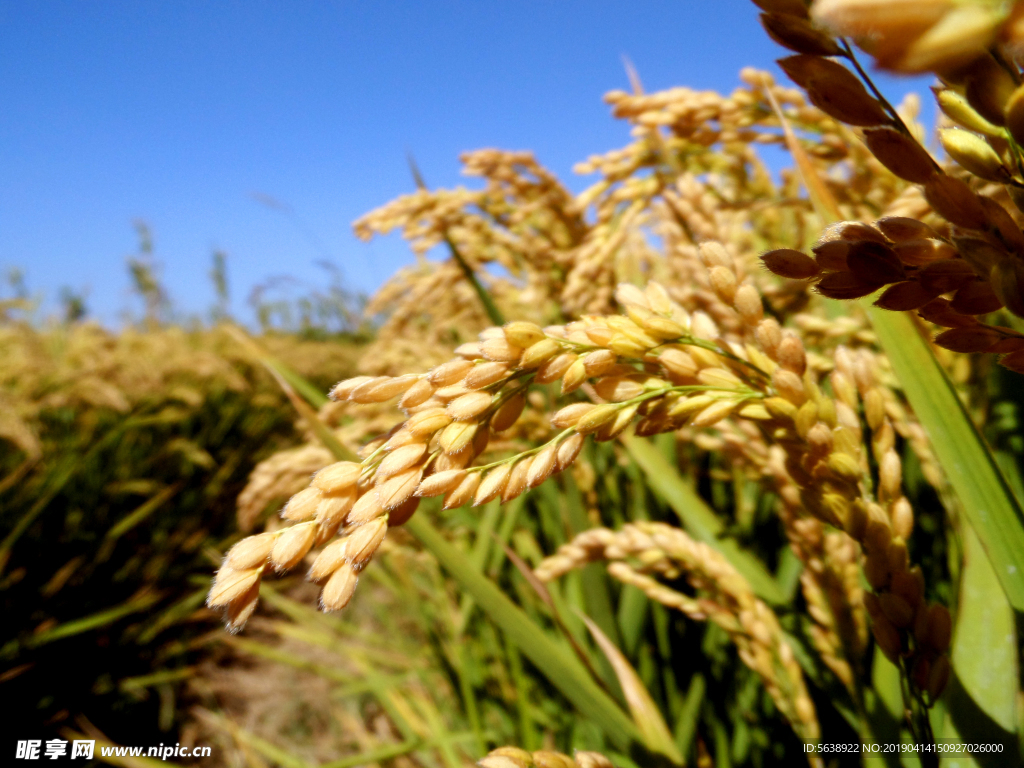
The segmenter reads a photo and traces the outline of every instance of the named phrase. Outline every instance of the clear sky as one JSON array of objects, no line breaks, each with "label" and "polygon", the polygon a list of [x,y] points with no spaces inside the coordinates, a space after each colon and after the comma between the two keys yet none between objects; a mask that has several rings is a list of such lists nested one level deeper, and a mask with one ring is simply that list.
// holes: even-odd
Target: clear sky
[{"label": "clear sky", "polygon": [[[31,290],[46,295],[52,308],[62,285],[85,291],[92,315],[113,324],[131,301],[125,259],[137,249],[133,220],[149,223],[166,285],[177,307],[200,313],[214,301],[208,274],[214,249],[227,252],[233,311],[245,319],[250,288],[276,275],[290,275],[311,286],[329,280],[317,262],[326,258],[339,265],[349,286],[369,292],[411,257],[397,236],[364,245],[351,234],[352,220],[412,187],[405,155],[413,153],[430,185],[457,185],[460,151],[487,146],[531,150],[578,190],[586,181],[571,177],[574,162],[628,142],[628,128],[610,117],[601,97],[606,90],[627,87],[622,56],[633,61],[648,91],[678,85],[730,91],[743,65],[767,66],[786,53],[764,36],[750,0],[467,1],[265,2],[0,0],[0,270],[21,267]],[[253,195],[267,195],[291,208],[293,216],[259,202]],[[892,97],[908,86],[883,79]]]}]

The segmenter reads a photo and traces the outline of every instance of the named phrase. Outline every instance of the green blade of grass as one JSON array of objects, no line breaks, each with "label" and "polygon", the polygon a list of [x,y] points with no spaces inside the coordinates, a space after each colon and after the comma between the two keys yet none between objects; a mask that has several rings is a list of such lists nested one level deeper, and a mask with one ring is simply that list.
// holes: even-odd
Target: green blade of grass
[{"label": "green blade of grass", "polygon": [[1016,742],[1018,662],[1014,615],[1003,594],[989,559],[984,556],[977,538],[970,530],[964,537],[964,564],[956,627],[951,654],[955,675],[951,680],[946,700],[948,711],[943,737],[958,737],[965,744],[1002,744],[1004,750],[998,755],[977,754],[973,757],[977,765],[1019,764]]},{"label": "green blade of grass", "polygon": [[706,682],[702,673],[695,673],[692,678],[675,728],[675,741],[680,751],[684,756],[689,753],[697,727],[701,707],[706,691]]},{"label": "green blade of grass", "polygon": [[452,239],[446,232],[444,238],[452,256],[459,266],[465,277],[476,293],[490,321],[498,326],[504,325],[505,321],[503,315],[497,307],[489,293],[476,275],[473,269],[462,255]]},{"label": "green blade of grass", "polygon": [[[622,647],[610,594],[609,585],[609,577],[606,570],[601,564],[593,563],[579,569],[586,606],[587,614],[616,647]],[[563,479],[564,489],[561,500],[568,513],[568,519],[574,535],[578,535],[591,526],[580,490],[573,479],[571,473],[566,473]]]},{"label": "green blade of grass", "polygon": [[153,606],[160,598],[159,594],[153,592],[141,595],[118,606],[84,617],[61,624],[32,636],[25,641],[24,645],[28,647],[37,647],[57,640],[86,632],[112,623],[125,616],[146,610]]},{"label": "green blade of grass", "polygon": [[113,543],[121,536],[142,522],[180,491],[184,486],[184,482],[179,482],[162,490],[119,521],[109,529],[105,536],[106,542]]},{"label": "green blade of grass", "polygon": [[933,449],[948,481],[958,497],[965,516],[977,535],[1013,608],[1024,613],[1024,512],[1005,479],[984,439],[971,419],[948,377],[910,317],[905,314],[867,307],[874,328],[915,414],[927,432]]},{"label": "green blade of grass", "polygon": [[121,679],[118,683],[118,688],[122,691],[138,690],[149,687],[176,681],[196,676],[196,667],[185,667],[180,669],[165,670],[151,674]]},{"label": "green blade of grass", "polygon": [[145,645],[151,642],[160,632],[178,622],[183,620],[190,614],[202,606],[209,591],[209,586],[205,585],[170,606],[157,615],[136,638],[136,644]]},{"label": "green blade of grass", "polygon": [[317,387],[302,376],[268,353],[258,343],[239,328],[232,326],[227,326],[227,332],[237,341],[244,346],[266,367],[274,374],[279,383],[282,379],[317,409],[328,402],[327,396]]},{"label": "green blade of grass", "polygon": [[643,471],[650,486],[675,512],[688,531],[694,538],[707,544],[722,554],[750,583],[756,595],[770,604],[779,605],[786,602],[786,596],[772,575],[758,559],[742,549],[732,540],[720,538],[724,531],[724,524],[698,495],[683,481],[676,470],[650,442],[632,436],[621,439],[630,455]]},{"label": "green blade of grass", "polygon": [[612,741],[623,746],[634,740],[642,741],[639,733],[625,712],[596,684],[577,659],[558,645],[494,584],[476,569],[463,552],[446,541],[423,515],[415,515],[404,525],[437,559],[441,566],[459,582],[460,586],[473,596],[477,604],[519,649],[580,712],[602,727]]}]

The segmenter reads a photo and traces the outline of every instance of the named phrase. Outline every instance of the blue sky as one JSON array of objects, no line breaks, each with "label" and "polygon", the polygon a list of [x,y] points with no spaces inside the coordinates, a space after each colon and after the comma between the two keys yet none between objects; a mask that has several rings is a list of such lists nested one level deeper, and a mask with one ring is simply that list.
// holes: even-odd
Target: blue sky
[{"label": "blue sky", "polygon": [[[398,236],[363,244],[351,234],[353,219],[412,187],[405,155],[412,152],[431,186],[459,184],[459,152],[485,146],[530,150],[577,189],[586,183],[570,173],[574,162],[628,142],[628,128],[611,118],[600,96],[609,89],[627,87],[621,57],[633,60],[648,91],[676,85],[730,91],[743,65],[767,67],[784,52],[764,36],[750,0],[631,0],[627,2],[447,2],[220,2],[0,1],[0,270],[21,267],[31,290],[46,296],[52,309],[62,285],[85,291],[92,315],[112,324],[131,303],[125,259],[137,249],[132,222],[140,218],[151,226],[166,285],[177,307],[202,313],[215,299],[208,273],[214,248],[227,252],[233,311],[245,319],[250,288],[273,276],[287,274],[310,286],[329,280],[317,262],[326,258],[339,265],[349,286],[369,292],[411,257]],[[252,194],[268,195],[292,208],[293,216],[259,203]],[[907,86],[887,81],[891,95]]]}]

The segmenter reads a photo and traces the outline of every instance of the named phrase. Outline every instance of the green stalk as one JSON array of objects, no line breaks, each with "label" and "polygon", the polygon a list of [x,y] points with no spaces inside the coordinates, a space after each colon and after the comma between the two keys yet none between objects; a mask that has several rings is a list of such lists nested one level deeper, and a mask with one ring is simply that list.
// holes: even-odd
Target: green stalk
[{"label": "green stalk", "polygon": [[[497,326],[505,325],[505,319],[488,292],[478,279],[473,269],[464,257],[450,237],[446,227],[444,233],[444,239],[451,255],[476,293],[490,321]],[[418,189],[427,190],[427,184],[413,156],[409,153],[407,160],[415,183]]]},{"label": "green stalk", "polygon": [[446,231],[444,238],[452,256],[459,266],[467,280],[475,291],[491,322],[497,326],[505,325],[505,320],[489,293],[479,280],[472,268],[463,256]]},{"label": "green stalk", "polygon": [[643,742],[636,728],[627,715],[594,681],[575,657],[557,644],[492,582],[476,570],[464,553],[446,541],[423,515],[415,515],[404,525],[437,559],[440,565],[453,576],[504,634],[550,681],[580,712],[600,726],[614,743],[624,747],[631,741]]}]

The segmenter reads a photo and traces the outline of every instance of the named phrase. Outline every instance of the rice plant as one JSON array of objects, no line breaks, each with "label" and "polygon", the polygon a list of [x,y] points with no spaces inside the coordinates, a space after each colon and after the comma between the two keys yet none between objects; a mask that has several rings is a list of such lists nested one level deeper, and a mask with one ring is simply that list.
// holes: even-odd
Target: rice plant
[{"label": "rice plant", "polygon": [[[771,37],[794,53],[779,63],[798,88],[779,86],[768,73],[744,70],[742,87],[729,96],[678,89],[648,95],[634,76],[632,93],[612,92],[606,99],[633,128],[631,145],[580,165],[599,180],[576,196],[527,154],[486,150],[465,155],[466,173],[484,179],[482,190],[419,190],[364,217],[355,226],[366,237],[400,228],[419,255],[445,244],[450,261],[426,261],[397,275],[370,304],[390,309],[362,376],[340,382],[330,396],[357,420],[360,406],[395,401],[404,415],[354,455],[343,447],[281,511],[286,524],[242,541],[227,554],[207,601],[238,631],[257,607],[262,578],[306,564],[324,611],[337,611],[358,600],[357,584],[391,531],[402,526],[422,542],[533,664],[599,731],[555,735],[560,749],[605,750],[615,763],[855,761],[866,745],[891,745],[889,760],[938,764],[942,752],[986,732],[991,746],[974,748],[974,760],[1017,760],[1019,672],[1014,612],[1021,607],[1022,514],[1017,496],[1019,457],[991,451],[982,434],[989,408],[1016,414],[1017,403],[982,382],[1006,380],[983,355],[1015,372],[1021,342],[1018,274],[1022,248],[1016,108],[1015,14],[987,3],[766,2],[761,20]],[[564,500],[563,514],[538,542],[547,556],[521,575],[552,612],[525,631],[509,574],[485,581],[428,521],[441,511],[546,493]],[[948,161],[927,151],[913,100],[896,109],[879,93],[844,35],[850,36],[884,67],[937,74],[936,99],[952,126],[940,132]],[[644,669],[628,605],[668,609],[663,658]],[[748,672],[716,669],[712,652],[678,655],[692,622],[707,622]],[[487,766],[569,764],[570,759],[508,748],[481,761]],[[756,152],[763,143],[786,147],[795,164],[776,184]],[[568,612],[553,591],[567,576],[596,566]],[[620,474],[632,494],[661,496],[671,511],[601,494]],[[999,629],[980,638],[980,614]],[[502,265],[512,279],[492,277],[489,264]],[[550,644],[561,636],[574,652]],[[789,724],[784,738],[772,719]]]}]

